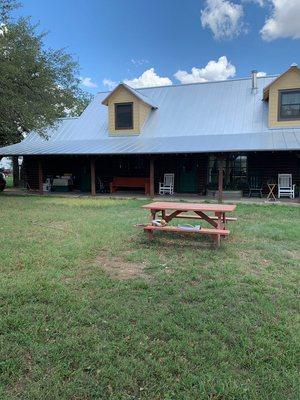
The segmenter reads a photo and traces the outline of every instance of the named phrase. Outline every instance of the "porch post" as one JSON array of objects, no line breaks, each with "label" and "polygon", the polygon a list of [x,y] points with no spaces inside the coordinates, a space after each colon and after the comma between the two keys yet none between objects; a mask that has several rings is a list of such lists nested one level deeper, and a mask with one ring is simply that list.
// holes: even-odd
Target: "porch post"
[{"label": "porch post", "polygon": [[90,162],[91,174],[91,195],[94,196],[96,195],[96,181],[95,164],[95,159],[96,158],[92,157]]},{"label": "porch post", "polygon": [[152,156],[150,156],[150,190],[149,188],[150,193],[150,197],[154,197],[155,193],[154,188],[154,157]]},{"label": "porch post", "polygon": [[223,177],[224,161],[224,157],[222,156],[220,156],[218,160],[219,173],[218,178],[218,202],[221,203],[223,202]]},{"label": "porch post", "polygon": [[13,165],[13,186],[15,187],[19,187],[19,171],[18,156],[14,156],[12,157]]},{"label": "porch post", "polygon": [[38,160],[38,173],[39,189],[39,194],[42,195],[43,195],[43,175],[42,160],[40,157]]}]

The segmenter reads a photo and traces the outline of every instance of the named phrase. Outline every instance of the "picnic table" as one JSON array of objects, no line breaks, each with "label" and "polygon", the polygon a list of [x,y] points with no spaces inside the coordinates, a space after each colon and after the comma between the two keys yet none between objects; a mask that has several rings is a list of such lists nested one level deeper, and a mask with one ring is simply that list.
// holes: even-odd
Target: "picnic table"
[{"label": "picnic table", "polygon": [[[148,238],[152,240],[154,231],[174,232],[187,233],[205,234],[212,237],[216,246],[220,246],[221,237],[228,236],[230,232],[226,227],[227,222],[232,221],[236,221],[236,217],[227,217],[226,213],[232,212],[236,209],[236,205],[220,204],[199,204],[187,203],[165,202],[153,202],[149,204],[143,205],[142,208],[150,210],[150,223],[144,227],[144,231],[148,233]],[[199,220],[204,220],[211,226],[208,228],[192,229],[184,227],[179,227],[167,225],[165,226],[154,226],[152,223],[158,213],[161,214],[158,216],[168,223],[175,218]]]}]

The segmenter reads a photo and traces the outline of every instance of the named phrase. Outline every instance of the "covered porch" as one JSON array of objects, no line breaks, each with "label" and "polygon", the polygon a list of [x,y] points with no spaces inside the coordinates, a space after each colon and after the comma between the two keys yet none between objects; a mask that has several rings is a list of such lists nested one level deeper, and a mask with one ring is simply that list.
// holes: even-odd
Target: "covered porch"
[{"label": "covered porch", "polygon": [[[50,180],[53,184],[54,178],[70,177],[70,183],[65,191],[76,194],[109,195],[111,191],[111,182],[116,178],[143,178],[149,182],[149,190],[146,194],[152,197],[158,194],[159,182],[163,181],[165,172],[174,174],[174,182],[175,196],[188,197],[204,197],[214,198],[220,201],[227,198],[241,198],[249,195],[249,178],[256,177],[261,181],[263,195],[268,195],[268,183],[277,181],[278,174],[283,173],[292,174],[293,181],[296,185],[296,197],[299,192],[300,178],[300,160],[298,152],[286,151],[284,152],[215,153],[170,154],[148,155],[87,155],[83,156],[61,155],[25,156],[22,167],[23,185],[32,191],[38,190],[40,194],[44,193],[45,183]],[[131,194],[135,196],[145,196],[145,190],[140,187],[118,187],[113,195],[118,196]],[[60,188],[51,187],[56,193],[60,191]]]}]

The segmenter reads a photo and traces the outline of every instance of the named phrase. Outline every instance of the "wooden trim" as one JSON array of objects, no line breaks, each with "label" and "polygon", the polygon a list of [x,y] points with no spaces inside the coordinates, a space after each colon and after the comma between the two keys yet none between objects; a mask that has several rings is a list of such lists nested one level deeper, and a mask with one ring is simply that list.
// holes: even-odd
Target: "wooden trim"
[{"label": "wooden trim", "polygon": [[40,158],[38,161],[38,173],[39,189],[39,194],[42,195],[43,195],[43,174],[42,161]]},{"label": "wooden trim", "polygon": [[93,156],[90,161],[91,175],[91,195],[94,196],[96,195],[96,178],[95,163],[95,159]]},{"label": "wooden trim", "polygon": [[[115,130],[129,130],[134,128],[134,103],[132,102],[124,102],[122,103],[114,103],[114,107],[115,121]],[[131,126],[127,127],[118,127],[117,122],[117,107],[120,105],[131,105],[131,116],[132,122]]]},{"label": "wooden trim", "polygon": [[282,94],[288,92],[299,92],[300,94],[300,89],[298,88],[295,88],[291,89],[282,89],[278,90],[278,109],[277,120],[278,122],[291,121],[299,121],[300,123],[300,116],[292,117],[282,117],[281,114],[281,108]]}]

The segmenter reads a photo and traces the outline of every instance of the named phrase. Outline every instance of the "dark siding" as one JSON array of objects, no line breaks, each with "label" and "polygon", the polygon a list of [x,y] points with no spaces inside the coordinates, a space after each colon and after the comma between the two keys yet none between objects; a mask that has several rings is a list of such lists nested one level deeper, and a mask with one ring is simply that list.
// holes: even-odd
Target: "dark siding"
[{"label": "dark siding", "polygon": [[39,188],[38,169],[38,158],[33,156],[25,156],[24,158],[23,165],[25,181],[27,182],[31,190],[32,189],[37,189]]},{"label": "dark siding", "polygon": [[248,153],[248,176],[261,176],[263,181],[263,190],[266,194],[268,191],[267,183],[271,181],[277,182],[278,178],[278,174],[283,173],[289,173],[293,175],[293,181],[298,187],[300,184],[300,159],[295,152],[277,152],[275,153],[265,152],[259,153]]},{"label": "dark siding", "polygon": [[[248,176],[261,176],[263,180],[263,189],[266,194],[268,192],[267,183],[271,180],[277,182],[277,177],[279,173],[291,173],[293,176],[293,182],[300,188],[300,154],[295,152],[258,152],[256,153],[248,153]],[[149,176],[149,156],[99,156],[96,161],[96,176],[103,180],[110,180],[115,176]],[[204,194],[206,189],[207,181],[208,154],[174,155],[159,155],[155,156],[155,190],[157,194],[159,182],[163,180],[164,173],[175,173],[175,192],[177,189],[177,185],[180,171],[178,167],[182,159],[188,157],[195,160],[198,178],[197,193]],[[48,175],[60,175],[66,173],[70,173],[78,177],[85,175],[89,176],[90,160],[88,156],[42,156],[42,162],[44,179]],[[26,179],[32,189],[38,189],[38,157],[34,156],[26,156],[24,159],[24,170]],[[79,189],[79,183],[75,186]]]}]

